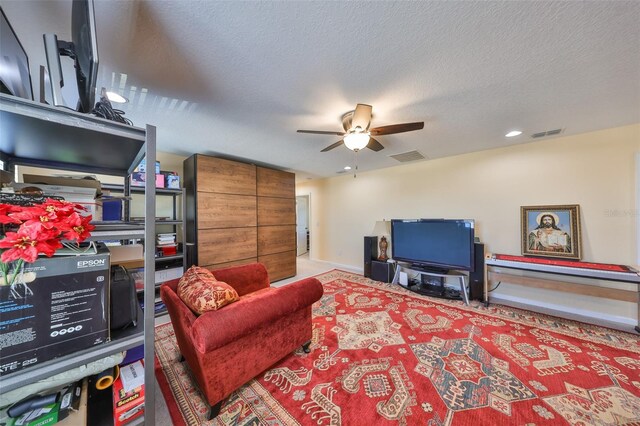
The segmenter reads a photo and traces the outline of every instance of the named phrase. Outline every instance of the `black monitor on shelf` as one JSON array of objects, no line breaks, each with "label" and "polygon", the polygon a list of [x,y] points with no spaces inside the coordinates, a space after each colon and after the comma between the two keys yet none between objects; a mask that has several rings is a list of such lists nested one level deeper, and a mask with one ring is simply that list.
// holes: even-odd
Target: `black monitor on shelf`
[{"label": "black monitor on shelf", "polygon": [[474,271],[474,221],[463,219],[414,219],[410,220],[394,219],[391,223],[391,227],[393,258],[398,261],[410,262],[413,268],[428,271],[445,273],[450,270]]},{"label": "black monitor on shelf", "polygon": [[33,94],[29,66],[28,57],[13,28],[1,7],[0,9],[0,92],[27,99],[33,100]]},{"label": "black monitor on shelf", "polygon": [[79,100],[76,109],[81,112],[88,113],[94,108],[98,71],[98,53],[94,6],[93,0],[73,0],[71,25],[72,41],[68,42],[58,40],[55,34],[43,34],[50,83],[52,92],[53,104],[57,106],[66,106],[62,97],[61,88],[65,85],[59,56],[67,56],[74,59]]}]

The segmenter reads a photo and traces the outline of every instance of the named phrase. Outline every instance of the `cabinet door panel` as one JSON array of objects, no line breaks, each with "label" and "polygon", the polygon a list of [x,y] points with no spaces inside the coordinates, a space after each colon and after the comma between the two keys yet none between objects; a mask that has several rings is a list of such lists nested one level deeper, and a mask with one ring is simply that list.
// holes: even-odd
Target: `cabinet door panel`
[{"label": "cabinet door panel", "polygon": [[257,227],[245,227],[243,228],[209,229],[198,231],[198,261],[200,265],[209,265],[223,263],[243,259],[253,258],[257,256]]},{"label": "cabinet door panel", "polygon": [[295,225],[285,225],[283,226],[262,226],[258,227],[258,254],[259,256],[295,250],[296,246],[296,240]]},{"label": "cabinet door panel", "polygon": [[257,207],[258,209],[258,225],[296,225],[295,198],[290,199],[267,197],[258,197]]},{"label": "cabinet door panel", "polygon": [[198,192],[198,217],[198,229],[256,226],[257,222],[257,208],[256,197],[252,196]]},{"label": "cabinet door panel", "polygon": [[270,281],[274,282],[282,279],[291,277],[296,275],[296,259],[295,250],[288,252],[259,256],[258,261],[264,264],[267,269]]},{"label": "cabinet door panel", "polygon": [[210,270],[220,269],[234,266],[238,266],[248,264],[255,263],[258,261],[256,257],[252,258],[244,259],[233,261],[227,262],[208,265],[203,266]]},{"label": "cabinet door panel", "polygon": [[293,173],[270,169],[262,167],[257,167],[257,195],[262,196],[286,198],[295,198],[295,174]]},{"label": "cabinet door panel", "polygon": [[229,160],[201,155],[197,155],[197,180],[196,187],[198,191],[245,195],[256,195],[256,166],[251,164],[247,164]]}]

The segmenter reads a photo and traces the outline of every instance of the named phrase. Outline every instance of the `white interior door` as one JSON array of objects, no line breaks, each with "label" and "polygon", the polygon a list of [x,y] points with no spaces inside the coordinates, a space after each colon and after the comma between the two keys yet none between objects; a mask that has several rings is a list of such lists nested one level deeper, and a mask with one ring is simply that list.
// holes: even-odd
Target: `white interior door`
[{"label": "white interior door", "polygon": [[297,257],[308,252],[308,243],[307,239],[309,227],[309,196],[296,196],[296,223]]}]

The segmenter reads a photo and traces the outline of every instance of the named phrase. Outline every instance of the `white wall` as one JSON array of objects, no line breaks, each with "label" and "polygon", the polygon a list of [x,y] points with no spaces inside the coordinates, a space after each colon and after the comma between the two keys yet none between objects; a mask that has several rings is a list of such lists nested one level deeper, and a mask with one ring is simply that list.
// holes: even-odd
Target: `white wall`
[{"label": "white wall", "polygon": [[[581,209],[582,231],[582,260],[633,265],[637,263],[636,219],[636,155],[640,150],[640,124],[607,130],[534,142],[515,146],[398,166],[377,171],[361,173],[355,178],[350,175],[297,184],[297,195],[310,194],[313,200],[311,213],[312,239],[311,254],[313,258],[362,268],[363,235],[369,235],[377,220],[396,218],[470,218],[476,220],[476,233],[491,253],[520,254],[520,205],[580,204]],[[495,293],[550,304],[554,303],[636,320],[636,304],[591,298],[504,285]]]}]

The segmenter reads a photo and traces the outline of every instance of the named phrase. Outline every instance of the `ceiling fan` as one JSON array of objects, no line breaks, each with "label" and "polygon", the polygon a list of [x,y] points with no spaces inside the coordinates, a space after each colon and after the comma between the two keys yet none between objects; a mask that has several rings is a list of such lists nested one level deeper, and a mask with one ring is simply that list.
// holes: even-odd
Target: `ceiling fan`
[{"label": "ceiling fan", "polygon": [[358,103],[354,111],[350,111],[343,115],[342,120],[344,132],[307,130],[297,130],[298,133],[325,134],[344,136],[341,140],[332,144],[321,150],[321,152],[325,152],[335,148],[343,144],[348,148],[356,152],[366,147],[374,151],[380,151],[385,147],[371,136],[380,136],[424,129],[424,122],[418,122],[397,124],[371,128],[372,106]]}]

